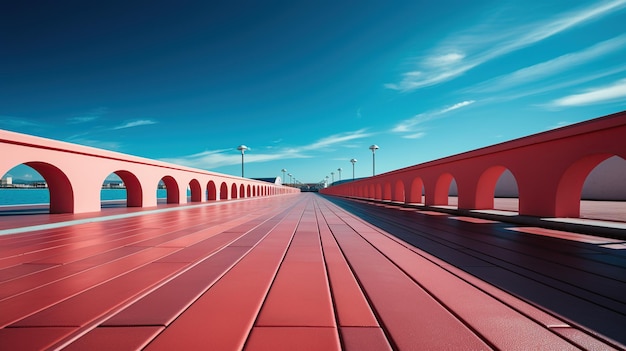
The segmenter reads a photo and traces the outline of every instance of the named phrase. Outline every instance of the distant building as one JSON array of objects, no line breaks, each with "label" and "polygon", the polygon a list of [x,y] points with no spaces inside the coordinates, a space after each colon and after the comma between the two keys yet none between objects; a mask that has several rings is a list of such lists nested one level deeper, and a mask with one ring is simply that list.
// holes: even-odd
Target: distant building
[{"label": "distant building", "polygon": [[12,177],[8,176],[7,177],[1,178],[0,181],[0,187],[11,187],[12,185]]}]

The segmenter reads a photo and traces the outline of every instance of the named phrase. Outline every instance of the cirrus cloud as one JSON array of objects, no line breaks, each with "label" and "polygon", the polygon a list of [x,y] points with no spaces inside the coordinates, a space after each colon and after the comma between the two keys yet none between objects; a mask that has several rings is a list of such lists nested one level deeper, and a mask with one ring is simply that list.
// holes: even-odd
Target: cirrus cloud
[{"label": "cirrus cloud", "polygon": [[118,126],[111,128],[115,130],[130,128],[139,126],[156,124],[158,122],[151,120],[134,120],[136,121],[131,121]]}]

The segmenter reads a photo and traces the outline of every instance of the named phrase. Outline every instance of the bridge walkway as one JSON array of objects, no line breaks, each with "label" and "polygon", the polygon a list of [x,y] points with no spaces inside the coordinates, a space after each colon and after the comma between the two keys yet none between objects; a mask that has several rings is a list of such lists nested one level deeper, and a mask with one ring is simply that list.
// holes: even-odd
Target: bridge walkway
[{"label": "bridge walkway", "polygon": [[[69,350],[135,350],[207,349],[226,350],[340,350],[485,349],[619,349],[625,346],[482,279],[418,247],[412,246],[358,216],[364,215],[353,208],[354,215],[336,204],[337,200],[310,194],[233,201],[115,217],[105,221],[75,222],[0,236],[0,350],[64,349]],[[623,314],[623,255],[614,257],[612,272],[591,272],[588,276],[613,284],[602,289],[620,288],[612,294],[614,308]],[[498,231],[490,224],[449,220],[463,225],[436,228],[414,221],[414,226],[451,237],[456,226],[459,241],[468,241],[465,231],[486,235]],[[489,267],[484,263],[466,261],[464,266]],[[405,225],[406,217],[395,209],[400,224]],[[581,249],[581,258],[594,253]],[[533,234],[514,232],[518,236]]]}]

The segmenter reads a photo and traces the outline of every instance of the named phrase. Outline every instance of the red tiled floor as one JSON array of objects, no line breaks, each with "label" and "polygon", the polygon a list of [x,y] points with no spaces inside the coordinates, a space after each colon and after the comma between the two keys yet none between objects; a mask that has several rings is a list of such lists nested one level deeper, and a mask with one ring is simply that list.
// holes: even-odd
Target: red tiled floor
[{"label": "red tiled floor", "polygon": [[[34,350],[64,347],[68,349],[163,350],[181,349],[252,350],[374,350],[440,348],[453,349],[615,349],[624,347],[525,299],[521,299],[467,271],[519,275],[539,264],[539,258],[527,259],[538,252],[542,259],[562,258],[563,268],[546,264],[545,269],[564,280],[559,282],[541,278],[543,285],[563,290],[569,276],[582,277],[603,289],[619,291],[626,283],[612,278],[623,275],[622,255],[590,243],[500,229],[505,224],[480,221],[465,221],[364,204],[349,208],[352,213],[325,198],[310,193],[182,208],[175,212],[145,213],[141,216],[0,236],[0,349]],[[589,288],[587,299],[612,299],[605,305],[621,313],[625,301],[616,293],[592,295]],[[393,227],[396,236],[428,238],[413,246],[385,231],[384,226]],[[453,255],[437,257],[427,252],[436,246]],[[511,261],[497,265],[493,258],[505,251]],[[613,260],[612,268],[595,268],[599,259]],[[368,210],[372,224],[354,215]],[[581,288],[572,285],[572,294]]]}]

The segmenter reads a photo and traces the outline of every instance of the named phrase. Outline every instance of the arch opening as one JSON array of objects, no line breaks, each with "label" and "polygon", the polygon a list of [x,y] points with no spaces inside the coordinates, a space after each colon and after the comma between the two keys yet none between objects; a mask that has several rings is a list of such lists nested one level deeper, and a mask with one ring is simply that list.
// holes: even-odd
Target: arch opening
[{"label": "arch opening", "polygon": [[218,200],[217,199],[217,191],[215,183],[213,180],[210,180],[207,184],[207,200],[212,201]]},{"label": "arch opening", "polygon": [[[44,162],[26,162],[12,168],[0,178],[0,205],[9,206],[3,212],[11,211],[11,214],[64,213],[74,213],[74,196],[73,189],[68,177],[57,166]],[[29,205],[25,207],[14,207]]]},{"label": "arch opening", "polygon": [[392,199],[392,192],[391,185],[389,182],[385,182],[381,188],[382,189],[381,200],[386,201],[391,201]]},{"label": "arch opening", "polygon": [[454,177],[450,173],[446,173],[441,175],[438,179],[436,183],[434,197],[434,201],[433,205],[438,206],[444,206],[450,208],[458,208],[458,193],[456,181]]},{"label": "arch opening", "polygon": [[123,206],[128,207],[141,207],[143,202],[141,185],[137,177],[131,172],[124,170],[117,170],[106,177],[103,182],[101,192],[101,207],[106,208]]},{"label": "arch opening", "polygon": [[485,209],[491,209],[515,212],[519,212],[519,193],[517,181],[512,172],[507,168],[503,166],[494,166],[487,169],[481,176],[477,184],[476,195],[476,209],[482,210]]},{"label": "arch opening", "polygon": [[200,183],[197,179],[192,179],[189,183],[188,185],[187,192],[188,199],[192,202],[201,202],[202,200],[202,191]]},{"label": "arch opening", "polygon": [[407,203],[406,199],[404,182],[401,180],[396,181],[396,182],[393,196],[392,201],[403,203]]},{"label": "arch opening", "polygon": [[599,162],[587,175],[583,183],[580,199],[580,217],[583,218],[626,222],[626,184],[624,176],[626,173],[626,159],[613,155]]},{"label": "arch opening", "polygon": [[234,182],[231,186],[231,199],[237,199],[238,197],[238,188],[236,184]]},{"label": "arch opening", "polygon": [[179,187],[177,181],[171,176],[164,176],[159,182],[157,188],[156,194],[157,198],[157,203],[177,204],[180,203]]},{"label": "arch opening", "polygon": [[220,186],[220,192],[219,196],[220,200],[226,200],[229,198],[228,195],[228,187],[226,183],[224,182],[222,182]]},{"label": "arch opening", "polygon": [[422,179],[418,177],[412,180],[408,202],[409,203],[417,203],[424,204],[423,197],[425,189],[424,188],[424,184]]}]

